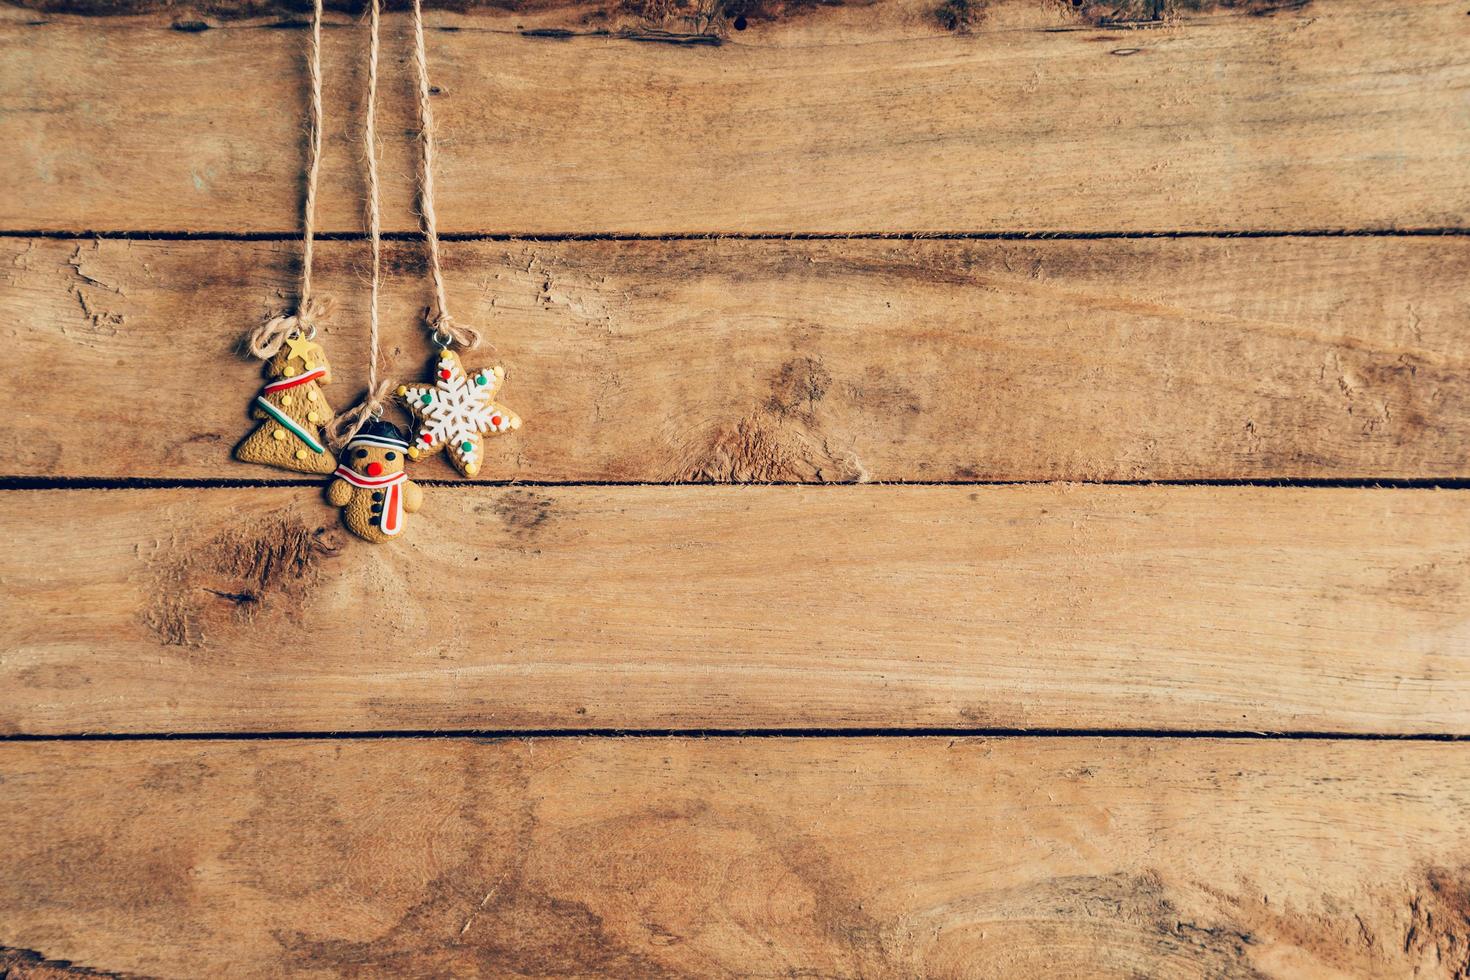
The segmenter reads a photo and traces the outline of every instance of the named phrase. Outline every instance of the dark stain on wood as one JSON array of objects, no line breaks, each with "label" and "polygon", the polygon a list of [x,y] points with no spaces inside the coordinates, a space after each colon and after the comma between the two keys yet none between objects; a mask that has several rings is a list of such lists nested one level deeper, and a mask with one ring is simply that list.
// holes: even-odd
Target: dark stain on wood
[{"label": "dark stain on wood", "polygon": [[948,31],[961,34],[968,34],[983,22],[987,5],[986,0],[945,0],[935,9],[935,16],[941,27]]},{"label": "dark stain on wood", "polygon": [[514,537],[523,540],[535,536],[554,515],[554,500],[550,497],[525,488],[506,491],[492,506],[493,511],[502,521],[506,531]]},{"label": "dark stain on wood", "polygon": [[1409,923],[1403,939],[1403,951],[1418,960],[1432,960],[1444,970],[1444,975],[1462,980],[1470,976],[1470,868],[1452,872],[1446,868],[1430,866],[1424,870],[1421,886],[1409,898]]},{"label": "dark stain on wood", "polygon": [[[565,13],[568,24],[587,29],[541,25],[521,32],[529,38],[566,38],[590,35],[669,43],[718,45],[723,38],[755,22],[772,23],[847,4],[847,0],[427,0],[426,7],[460,13],[488,11],[535,16]],[[132,16],[157,13],[174,17],[173,28],[190,33],[209,29],[209,18],[224,21],[273,17],[286,19],[282,26],[303,27],[312,5],[304,0],[6,0],[11,6],[48,13],[90,16]],[[1150,26],[1185,17],[1225,13],[1259,16],[1302,10],[1313,0],[1050,0],[1010,0],[1057,8],[1076,16],[1083,24],[1100,28]],[[933,9],[936,23],[945,30],[958,34],[969,34],[984,22],[987,10],[998,0],[944,0]],[[358,19],[365,9],[362,0],[326,0],[326,11]],[[384,0],[385,11],[408,10],[408,0]],[[857,0],[856,6],[875,5],[876,0]]]},{"label": "dark stain on wood", "polygon": [[819,357],[801,356],[786,361],[779,369],[771,383],[771,394],[767,404],[768,409],[778,415],[797,413],[812,414],[818,404],[826,395],[832,384],[832,376]]},{"label": "dark stain on wood", "polygon": [[309,525],[289,511],[221,532],[201,545],[183,544],[155,561],[156,586],[142,619],[165,646],[204,647],[211,632],[247,625],[266,612],[290,614],[303,604],[319,560],[335,554],[341,545],[341,535],[333,526]]},{"label": "dark stain on wood", "polygon": [[1249,16],[1270,16],[1278,13],[1298,11],[1308,6],[1313,0],[1110,0],[1106,2],[1089,2],[1085,0],[1067,0],[1084,22],[1093,27],[1133,27],[1157,25],[1189,16],[1217,14],[1241,14]]},{"label": "dark stain on wood", "polygon": [[50,959],[34,950],[17,947],[0,945],[0,980],[75,980],[79,978],[115,978],[119,980],[145,980],[139,975],[110,972],[77,965],[67,960]]}]

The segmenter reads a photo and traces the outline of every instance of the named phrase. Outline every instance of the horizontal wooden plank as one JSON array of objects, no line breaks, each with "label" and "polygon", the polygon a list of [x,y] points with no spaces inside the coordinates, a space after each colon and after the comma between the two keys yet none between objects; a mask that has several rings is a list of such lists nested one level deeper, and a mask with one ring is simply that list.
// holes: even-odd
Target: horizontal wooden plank
[{"label": "horizontal wooden plank", "polygon": [[1452,491],[1028,486],[808,488],[430,488],[399,543],[374,547],[349,536],[311,488],[11,492],[5,501],[11,546],[0,629],[0,732],[89,732],[964,726],[1470,733],[1470,494]]},{"label": "horizontal wooden plank", "polygon": [[[720,6],[629,3],[614,21],[583,5],[536,4],[435,15],[430,45],[442,138],[440,228],[459,233],[1092,230],[1178,230],[1437,227],[1470,225],[1470,49],[1462,4],[1379,1],[1197,4],[1149,30],[1118,32],[1087,6],[1023,0],[889,0],[872,4],[793,4],[736,32]],[[0,29],[0,143],[12,149],[0,196],[0,229],[286,231],[299,227],[305,89],[304,32],[239,21],[212,28],[189,11],[122,20],[51,19],[16,10]],[[344,21],[326,37],[328,143],[319,227],[356,232],[364,225],[360,127],[365,31]],[[412,126],[406,21],[392,14],[385,38],[383,141],[387,228],[411,231]],[[674,11],[675,33],[645,28],[652,10]]]},{"label": "horizontal wooden plank", "polygon": [[1134,740],[679,739],[479,742],[435,741],[0,745],[0,938],[13,956],[129,975],[892,977],[940,976],[1460,977],[1470,961],[1464,922],[1470,915],[1470,754],[1459,744]]},{"label": "horizontal wooden plank", "polygon": [[[1470,239],[1321,239],[1034,241],[698,241],[454,243],[449,249],[453,310],[489,329],[510,372],[504,400],[528,419],[525,429],[498,439],[481,478],[547,481],[915,481],[1260,478],[1456,478],[1470,475],[1470,352],[1464,343]],[[235,462],[230,450],[252,427],[245,410],[261,381],[258,363],[237,356],[239,336],[290,295],[299,249],[286,243],[29,240],[0,243],[0,329],[10,347],[0,366],[0,472],[7,476],[254,479],[296,475]],[[340,304],[323,341],[335,368],[329,395],[344,407],[362,390],[366,341],[362,245],[322,243],[319,280]],[[427,296],[418,246],[391,247],[384,333],[389,373],[418,378],[429,350],[419,320]],[[439,457],[416,467],[421,478],[453,478],[457,474]]]}]

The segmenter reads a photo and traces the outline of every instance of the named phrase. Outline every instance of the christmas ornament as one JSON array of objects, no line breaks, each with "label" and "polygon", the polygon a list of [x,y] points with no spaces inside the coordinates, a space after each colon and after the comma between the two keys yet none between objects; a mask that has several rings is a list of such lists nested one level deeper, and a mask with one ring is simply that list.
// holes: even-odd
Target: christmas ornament
[{"label": "christmas ornament", "polygon": [[432,365],[433,383],[398,386],[397,395],[419,423],[408,455],[415,460],[426,457],[447,448],[453,465],[465,476],[474,477],[483,467],[485,435],[518,429],[523,422],[518,415],[493,400],[504,380],[505,372],[499,365],[468,372],[451,345],[474,348],[481,341],[477,331],[454,323],[448,312],[434,202],[434,128],[420,0],[413,0],[414,58],[418,84],[421,155],[419,170],[420,210],[429,256],[428,265],[436,301],[428,319],[432,339],[441,348]]},{"label": "christmas ornament", "polygon": [[473,477],[482,469],[484,435],[518,429],[522,423],[518,415],[493,401],[504,379],[504,369],[500,366],[467,372],[457,354],[445,346],[436,359],[433,385],[399,386],[397,393],[405,405],[420,421],[408,454],[415,460],[426,457],[446,448],[454,465],[466,476]]},{"label": "christmas ornament", "polygon": [[303,215],[303,254],[299,300],[295,313],[274,317],[252,330],[245,343],[249,352],[267,362],[268,381],[253,404],[252,416],[262,422],[235,450],[236,459],[303,472],[323,474],[332,472],[337,462],[324,441],[323,429],[332,421],[335,414],[320,388],[331,381],[330,369],[321,347],[314,342],[318,323],[329,306],[312,295],[312,277],[315,203],[322,144],[321,28],[322,0],[315,0],[309,62],[311,85],[310,141]]},{"label": "christmas ornament", "polygon": [[408,442],[396,425],[370,417],[343,449],[342,461],[327,489],[327,498],[331,504],[343,509],[343,519],[349,530],[368,541],[378,543],[402,533],[405,513],[417,513],[422,506],[423,494],[418,485],[408,480],[404,465]]},{"label": "christmas ornament", "polygon": [[377,162],[376,113],[380,18],[380,0],[371,0],[369,7],[369,49],[364,128],[368,184],[368,216],[371,265],[369,314],[368,389],[363,401],[337,418],[327,430],[331,445],[342,446],[342,459],[327,490],[328,502],[343,509],[344,520],[350,530],[369,541],[381,542],[402,532],[404,512],[416,512],[422,504],[422,489],[408,481],[403,469],[408,443],[398,428],[380,417],[389,382],[379,382],[379,307],[381,252],[380,193]]},{"label": "christmas ornament", "polygon": [[266,365],[271,378],[256,399],[252,415],[263,422],[235,450],[236,459],[310,473],[330,474],[336,467],[336,460],[325,444],[323,429],[335,416],[320,387],[331,382],[330,369],[320,346],[301,335],[288,338]]}]

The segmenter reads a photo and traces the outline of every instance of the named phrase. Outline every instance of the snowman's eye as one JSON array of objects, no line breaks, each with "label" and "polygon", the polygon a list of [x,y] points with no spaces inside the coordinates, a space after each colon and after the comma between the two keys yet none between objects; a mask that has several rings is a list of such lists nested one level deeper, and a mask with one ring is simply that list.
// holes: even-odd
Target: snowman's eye
[{"label": "snowman's eye", "polygon": [[385,461],[391,461],[396,460],[397,454],[391,451],[385,454]]},{"label": "snowman's eye", "polygon": [[362,459],[366,458],[369,454],[367,450],[363,449],[358,449],[355,454],[356,458]]}]

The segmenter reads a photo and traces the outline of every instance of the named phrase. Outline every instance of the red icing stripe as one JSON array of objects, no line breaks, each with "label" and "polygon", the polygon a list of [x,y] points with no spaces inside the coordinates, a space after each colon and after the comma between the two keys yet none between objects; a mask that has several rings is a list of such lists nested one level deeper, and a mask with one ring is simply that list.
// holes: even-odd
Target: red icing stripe
[{"label": "red icing stripe", "polygon": [[402,504],[401,499],[401,483],[393,485],[388,491],[382,512],[381,523],[381,529],[385,534],[392,535],[397,534],[401,527]]},{"label": "red icing stripe", "polygon": [[267,384],[263,390],[267,393],[273,393],[293,388],[320,378],[326,373],[324,368],[319,368],[295,378],[277,380]]}]

